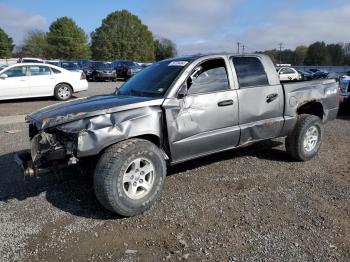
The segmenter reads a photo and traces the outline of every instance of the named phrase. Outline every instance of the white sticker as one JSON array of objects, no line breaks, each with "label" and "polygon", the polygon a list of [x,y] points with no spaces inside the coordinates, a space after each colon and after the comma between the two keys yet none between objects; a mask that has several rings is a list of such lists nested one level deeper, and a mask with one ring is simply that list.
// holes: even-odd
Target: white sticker
[{"label": "white sticker", "polygon": [[188,64],[188,61],[174,61],[168,64],[170,65],[167,66],[181,66],[182,67]]}]

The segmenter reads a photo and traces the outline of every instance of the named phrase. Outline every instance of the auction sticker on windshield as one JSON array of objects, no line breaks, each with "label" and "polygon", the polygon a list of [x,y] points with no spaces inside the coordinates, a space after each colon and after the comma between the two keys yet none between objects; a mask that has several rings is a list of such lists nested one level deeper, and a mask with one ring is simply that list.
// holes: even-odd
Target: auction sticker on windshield
[{"label": "auction sticker on windshield", "polygon": [[188,61],[174,61],[168,64],[170,65],[167,66],[182,66],[182,67],[186,65],[187,63],[188,65]]}]

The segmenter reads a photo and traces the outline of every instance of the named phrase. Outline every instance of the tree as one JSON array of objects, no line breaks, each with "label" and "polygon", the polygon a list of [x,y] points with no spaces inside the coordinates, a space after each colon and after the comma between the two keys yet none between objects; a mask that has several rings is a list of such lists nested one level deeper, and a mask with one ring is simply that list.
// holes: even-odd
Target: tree
[{"label": "tree", "polygon": [[12,53],[14,47],[12,38],[9,37],[4,30],[0,28],[0,58],[6,58],[11,57]]},{"label": "tree", "polygon": [[320,66],[325,65],[329,62],[329,59],[326,44],[323,42],[316,42],[312,44],[311,44],[308,49],[307,55],[305,59],[305,65],[316,65]]},{"label": "tree", "polygon": [[177,54],[176,45],[170,40],[166,38],[161,38],[159,39],[155,39],[154,43],[155,49],[155,57],[156,61],[164,60],[164,59],[176,56]]},{"label": "tree", "polygon": [[278,64],[279,62],[279,51],[275,49],[271,49],[273,50],[268,50],[261,52],[256,52],[259,53],[268,55],[273,62],[274,64]]},{"label": "tree", "polygon": [[335,66],[339,66],[343,64],[344,60],[344,52],[342,46],[339,44],[330,44],[328,45],[327,46],[327,50],[331,65]]},{"label": "tree", "polygon": [[52,23],[49,28],[49,33],[47,34],[48,50],[48,54],[50,58],[69,59],[77,59],[88,58],[90,55],[89,44],[88,46],[87,36],[82,28],[78,27],[76,23],[71,18],[65,17],[61,17]]},{"label": "tree", "polygon": [[153,36],[146,25],[143,24],[139,18],[126,10],[117,11],[110,14],[102,21],[102,25],[91,34],[91,46],[92,54],[94,59],[112,60],[117,59],[130,59],[142,62],[149,62],[154,61],[154,43]]},{"label": "tree", "polygon": [[36,57],[45,58],[47,57],[48,45],[46,35],[46,33],[41,31],[29,31],[24,41],[24,43],[21,48],[18,54],[23,57],[24,56]]},{"label": "tree", "polygon": [[295,52],[289,49],[287,49],[282,51],[282,64],[288,64],[295,65]]},{"label": "tree", "polygon": [[306,57],[307,56],[308,48],[308,47],[302,45],[297,47],[296,48],[294,52],[295,52],[295,65],[303,65]]}]

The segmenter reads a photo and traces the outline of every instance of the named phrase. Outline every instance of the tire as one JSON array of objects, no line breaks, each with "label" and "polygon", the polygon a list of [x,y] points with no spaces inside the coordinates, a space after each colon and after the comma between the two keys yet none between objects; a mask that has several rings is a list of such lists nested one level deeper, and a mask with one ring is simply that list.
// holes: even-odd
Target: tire
[{"label": "tire", "polygon": [[54,91],[54,95],[57,100],[64,101],[70,99],[72,95],[73,91],[71,87],[67,84],[61,83],[56,86]]},{"label": "tire", "polygon": [[111,146],[103,153],[96,167],[94,175],[94,185],[96,197],[105,208],[112,212],[125,217],[129,217],[142,213],[151,207],[161,192],[166,174],[166,164],[161,152],[157,146],[147,140],[137,139],[130,139]]},{"label": "tire", "polygon": [[322,142],[323,132],[323,125],[321,119],[314,115],[310,115],[304,114],[299,116],[295,127],[292,133],[287,137],[285,142],[286,148],[287,153],[295,159],[299,161],[307,161],[313,158],[318,152]]}]

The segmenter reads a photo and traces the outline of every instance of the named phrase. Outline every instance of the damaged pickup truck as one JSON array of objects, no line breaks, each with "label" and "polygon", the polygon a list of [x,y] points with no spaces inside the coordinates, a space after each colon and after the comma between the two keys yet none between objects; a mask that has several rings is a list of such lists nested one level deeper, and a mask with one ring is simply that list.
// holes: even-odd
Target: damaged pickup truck
[{"label": "damaged pickup truck", "polygon": [[123,216],[132,216],[143,212],[151,206],[161,191],[167,171],[167,166],[203,156],[246,145],[253,142],[280,137],[286,137],[286,150],[294,158],[300,161],[310,160],[316,155],[321,145],[324,124],[328,121],[336,118],[338,107],[338,86],[334,80],[319,80],[286,84],[282,85],[271,60],[266,56],[258,54],[241,56],[224,54],[220,55],[199,55],[170,59],[155,63],[132,78],[113,94],[79,99],[54,105],[30,114],[27,118],[31,143],[31,152],[16,156],[17,160],[27,175],[35,175],[43,171],[81,163],[92,158],[98,159],[94,172],[94,184],[96,196],[102,205],[109,210]]}]

